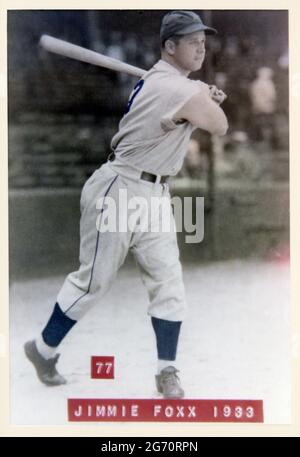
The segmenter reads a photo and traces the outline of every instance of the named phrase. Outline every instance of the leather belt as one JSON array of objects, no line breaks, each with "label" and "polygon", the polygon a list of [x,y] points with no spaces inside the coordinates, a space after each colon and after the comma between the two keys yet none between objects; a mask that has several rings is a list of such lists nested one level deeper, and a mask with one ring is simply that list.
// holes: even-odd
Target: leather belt
[{"label": "leather belt", "polygon": [[[168,175],[164,176],[160,176],[159,180],[157,179],[158,177],[157,175],[147,172],[143,171],[142,173],[141,171],[140,179],[150,182],[154,183],[158,182],[162,184],[168,182],[169,178],[169,176]],[[108,159],[110,162],[114,161],[116,157],[113,151],[109,156]]]},{"label": "leather belt", "polygon": [[169,178],[169,176],[160,176],[159,180],[157,182],[157,175],[152,174],[147,172],[142,172],[140,178],[140,179],[151,182],[153,183],[158,182],[162,184],[167,182]]}]

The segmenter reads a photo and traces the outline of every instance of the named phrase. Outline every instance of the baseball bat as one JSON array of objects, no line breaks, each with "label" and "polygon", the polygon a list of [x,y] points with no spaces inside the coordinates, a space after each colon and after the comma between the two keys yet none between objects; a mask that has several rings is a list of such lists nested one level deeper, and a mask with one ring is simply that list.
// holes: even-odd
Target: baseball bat
[{"label": "baseball bat", "polygon": [[60,39],[45,34],[41,36],[39,44],[46,50],[51,52],[57,54],[77,60],[94,65],[103,67],[120,72],[123,72],[135,76],[140,77],[147,71],[116,59],[106,56],[102,54]]}]

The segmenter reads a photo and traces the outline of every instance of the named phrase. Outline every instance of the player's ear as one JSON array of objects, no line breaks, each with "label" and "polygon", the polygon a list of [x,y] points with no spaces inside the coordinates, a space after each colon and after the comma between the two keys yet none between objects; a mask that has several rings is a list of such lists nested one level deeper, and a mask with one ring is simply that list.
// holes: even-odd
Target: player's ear
[{"label": "player's ear", "polygon": [[167,41],[166,39],[165,45],[166,46],[164,46],[167,53],[171,55],[174,55],[176,47],[176,43],[173,40],[169,39]]}]

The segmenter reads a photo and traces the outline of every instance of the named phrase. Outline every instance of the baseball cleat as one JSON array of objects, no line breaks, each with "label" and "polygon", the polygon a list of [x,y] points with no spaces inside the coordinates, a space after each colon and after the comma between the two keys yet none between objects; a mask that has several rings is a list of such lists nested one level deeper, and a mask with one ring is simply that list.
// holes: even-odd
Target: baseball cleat
[{"label": "baseball cleat", "polygon": [[170,399],[175,398],[173,399],[184,398],[184,391],[181,387],[179,378],[177,375],[178,371],[174,366],[169,366],[161,371],[160,375],[156,375],[156,384],[158,392],[162,394],[164,398]]},{"label": "baseball cleat", "polygon": [[55,386],[62,385],[67,383],[66,379],[58,373],[55,367],[60,355],[58,354],[54,357],[50,359],[46,359],[41,356],[37,349],[35,340],[25,343],[24,348],[25,353],[30,362],[34,365],[38,377],[41,382],[48,386]]}]

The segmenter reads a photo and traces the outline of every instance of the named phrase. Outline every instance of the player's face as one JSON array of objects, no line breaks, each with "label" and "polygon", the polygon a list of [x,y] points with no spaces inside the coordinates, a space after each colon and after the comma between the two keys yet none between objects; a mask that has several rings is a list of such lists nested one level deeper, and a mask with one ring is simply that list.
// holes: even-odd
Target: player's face
[{"label": "player's face", "polygon": [[206,39],[204,30],[190,34],[186,35],[180,38],[179,43],[174,47],[174,51],[173,58],[177,65],[181,68],[187,73],[199,70],[202,66],[205,56],[205,41]]}]

